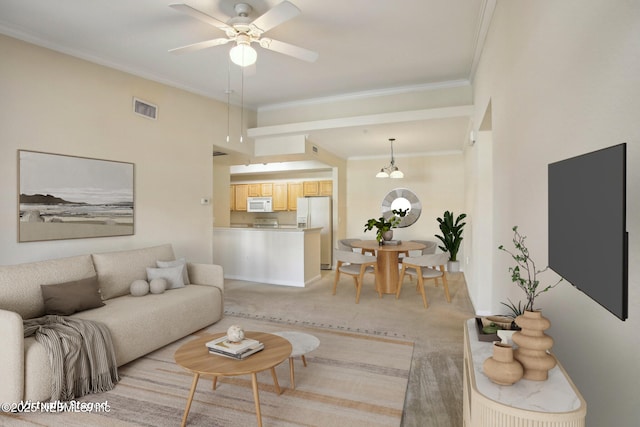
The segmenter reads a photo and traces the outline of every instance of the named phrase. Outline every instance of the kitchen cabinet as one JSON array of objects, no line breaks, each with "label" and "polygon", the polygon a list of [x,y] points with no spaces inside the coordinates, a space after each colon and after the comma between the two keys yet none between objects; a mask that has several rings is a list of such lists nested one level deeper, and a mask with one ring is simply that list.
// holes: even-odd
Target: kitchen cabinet
[{"label": "kitchen cabinet", "polygon": [[318,196],[319,194],[319,186],[318,181],[304,181],[303,184],[303,196]]},{"label": "kitchen cabinet", "polygon": [[332,196],[333,186],[333,181],[331,180],[327,180],[323,181],[318,181],[319,187],[319,195],[322,196]]},{"label": "kitchen cabinet", "polygon": [[303,186],[302,182],[297,182],[293,183],[288,183],[288,211],[297,211],[297,197],[303,197]]},{"label": "kitchen cabinet", "polygon": [[260,196],[273,196],[273,188],[274,184],[272,183],[262,183],[260,184],[261,188],[261,192]]},{"label": "kitchen cabinet", "polygon": [[230,205],[230,210],[233,211],[235,210],[235,187],[236,186],[232,185],[230,187],[230,202],[229,207]]},{"label": "kitchen cabinet", "polygon": [[262,185],[258,183],[253,183],[255,184],[248,184],[248,191],[247,195],[250,197],[258,197],[262,195],[261,193]]},{"label": "kitchen cabinet", "polygon": [[288,208],[288,187],[287,183],[273,183],[272,186],[273,194],[272,192],[273,202],[273,211],[286,211]]},{"label": "kitchen cabinet", "polygon": [[248,184],[235,184],[235,202],[234,206],[236,211],[247,211]]}]

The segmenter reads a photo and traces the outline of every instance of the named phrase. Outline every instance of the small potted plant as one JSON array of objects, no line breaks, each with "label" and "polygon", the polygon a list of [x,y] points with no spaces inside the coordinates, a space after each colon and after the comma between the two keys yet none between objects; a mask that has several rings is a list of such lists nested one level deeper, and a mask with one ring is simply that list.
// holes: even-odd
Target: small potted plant
[{"label": "small potted plant", "polygon": [[392,228],[394,228],[401,222],[401,218],[405,216],[409,209],[404,210],[400,209],[391,210],[393,214],[389,219],[385,219],[383,215],[379,219],[372,218],[367,221],[364,226],[365,227],[364,232],[366,232],[376,228],[376,239],[381,246],[384,240],[391,240],[392,236]]},{"label": "small potted plant", "polygon": [[447,269],[452,272],[456,272],[460,270],[459,263],[457,259],[457,254],[459,250],[461,241],[463,240],[462,235],[463,229],[466,223],[462,222],[466,216],[464,213],[459,215],[454,222],[454,217],[453,212],[445,211],[443,218],[437,218],[442,235],[436,235],[435,237],[441,241],[443,245],[438,247],[442,250],[449,253],[450,259],[447,266]]}]

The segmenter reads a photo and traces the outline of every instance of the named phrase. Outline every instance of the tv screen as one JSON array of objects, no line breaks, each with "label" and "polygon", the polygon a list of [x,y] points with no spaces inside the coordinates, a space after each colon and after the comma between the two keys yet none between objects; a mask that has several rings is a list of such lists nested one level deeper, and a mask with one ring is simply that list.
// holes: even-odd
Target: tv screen
[{"label": "tv screen", "polygon": [[549,266],[566,280],[622,320],[627,319],[628,299],[628,245],[626,229],[626,143],[614,146],[554,163],[548,165],[548,198]]}]

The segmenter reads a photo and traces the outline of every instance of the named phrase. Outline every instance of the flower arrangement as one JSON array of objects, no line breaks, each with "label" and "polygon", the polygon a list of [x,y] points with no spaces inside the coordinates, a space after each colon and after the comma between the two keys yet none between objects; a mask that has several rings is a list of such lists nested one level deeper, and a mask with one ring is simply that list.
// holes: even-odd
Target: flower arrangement
[{"label": "flower arrangement", "polygon": [[535,298],[541,294],[548,291],[558,285],[564,279],[560,278],[555,284],[539,289],[540,282],[537,275],[544,272],[550,267],[538,270],[534,261],[530,257],[528,248],[525,245],[526,236],[521,235],[518,231],[518,226],[513,227],[514,236],[512,240],[515,247],[515,251],[511,251],[501,245],[497,248],[508,253],[516,262],[516,267],[509,267],[512,281],[521,289],[525,292],[527,301],[523,308],[520,301],[517,306],[509,300],[510,304],[502,303],[510,309],[516,316],[521,314],[525,311],[535,311],[534,304]]}]

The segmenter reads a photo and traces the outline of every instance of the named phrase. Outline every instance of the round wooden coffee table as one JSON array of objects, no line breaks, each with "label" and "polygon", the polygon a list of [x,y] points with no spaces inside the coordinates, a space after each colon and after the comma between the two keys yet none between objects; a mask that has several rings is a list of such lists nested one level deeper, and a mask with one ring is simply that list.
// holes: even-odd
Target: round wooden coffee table
[{"label": "round wooden coffee table", "polygon": [[210,354],[206,346],[207,342],[225,335],[227,333],[208,334],[199,338],[186,343],[176,350],[174,357],[177,364],[194,374],[192,384],[182,420],[181,426],[185,426],[190,408],[200,375],[213,375],[213,389],[216,390],[217,376],[234,376],[251,374],[258,427],[262,426],[257,379],[257,373],[270,368],[277,393],[281,393],[274,367],[288,359],[292,351],[292,347],[289,341],[279,336],[266,333],[246,331],[244,336],[261,341],[264,345],[264,349],[242,360],[237,360],[221,356]]}]

